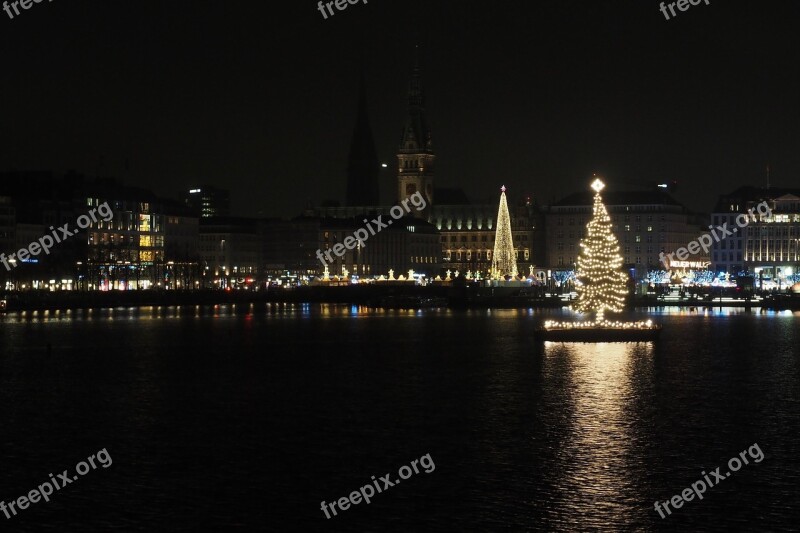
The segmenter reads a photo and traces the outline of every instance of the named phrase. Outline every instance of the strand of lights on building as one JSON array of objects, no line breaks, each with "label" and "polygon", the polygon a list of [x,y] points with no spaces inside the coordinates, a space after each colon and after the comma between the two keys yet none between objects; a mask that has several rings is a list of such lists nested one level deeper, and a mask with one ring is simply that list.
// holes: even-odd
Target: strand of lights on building
[{"label": "strand of lights on building", "polygon": [[492,257],[492,277],[496,279],[506,276],[516,277],[518,273],[516,259],[516,255],[513,243],[510,219],[505,191],[505,186],[502,186],[498,213],[494,249]]}]

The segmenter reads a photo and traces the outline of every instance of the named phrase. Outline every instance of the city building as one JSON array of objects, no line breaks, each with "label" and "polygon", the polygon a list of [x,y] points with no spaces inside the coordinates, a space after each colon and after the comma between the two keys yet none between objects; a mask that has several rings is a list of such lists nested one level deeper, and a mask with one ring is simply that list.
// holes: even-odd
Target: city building
[{"label": "city building", "polygon": [[[16,265],[11,272],[16,288],[21,289],[32,288],[36,289],[49,288],[51,278],[55,287],[60,289],[63,284],[64,289],[71,290],[74,280],[71,271],[65,275],[58,271],[58,265],[53,265],[44,254],[40,253],[37,257],[32,256],[22,261],[15,257],[11,265]],[[15,244],[10,247],[11,253],[16,253],[19,249],[28,248],[31,242],[35,242],[47,232],[45,226],[40,223],[27,223],[19,220],[15,225]]]},{"label": "city building", "polygon": [[[45,288],[52,279],[54,286],[61,286],[61,280],[66,280],[69,287],[73,281],[77,241],[65,242],[63,247],[57,250],[52,250],[50,255],[41,254],[19,260],[16,256],[19,250],[41,237],[50,220],[58,220],[60,214],[70,213],[70,206],[73,202],[71,194],[64,196],[63,179],[57,179],[53,173],[34,171],[14,171],[0,173],[0,193],[4,198],[0,203],[0,233],[4,234],[1,252],[5,253],[11,270],[0,267],[0,279],[6,289],[14,289]],[[10,254],[15,254],[13,260]]]},{"label": "city building", "polygon": [[13,253],[13,249],[15,242],[15,228],[16,218],[15,209],[12,203],[12,198],[7,196],[0,196],[0,251],[7,253]]},{"label": "city building", "polygon": [[[7,256],[16,250],[15,246],[16,240],[15,233],[16,221],[15,210],[12,202],[12,198],[7,196],[0,196],[0,253],[5,253]],[[0,264],[0,296],[4,290],[8,290],[13,289],[12,272]]]},{"label": "city building", "polygon": [[[346,248],[341,258],[332,253],[333,262],[327,262],[329,275],[344,275],[346,271],[349,276],[370,277],[389,276],[389,270],[393,270],[395,276],[406,275],[409,269],[433,279],[441,270],[441,246],[437,229],[432,224],[414,217],[408,216],[401,219],[394,220],[392,224],[368,238],[363,246],[357,245],[352,251]],[[365,227],[363,220],[359,217],[350,219],[328,218],[320,220],[318,248],[324,256],[325,252],[332,249],[338,244],[344,245],[345,239],[353,236],[355,231]],[[318,260],[318,272],[324,271],[324,265]]]},{"label": "city building", "polygon": [[[65,226],[71,233],[45,253],[27,259],[12,272],[15,287],[60,290],[80,289],[85,290],[139,289],[157,286],[160,281],[163,261],[163,216],[158,198],[151,192],[140,188],[123,186],[110,178],[91,178],[72,172],[59,176],[51,172],[21,171],[0,174],[0,187],[4,196],[10,197],[15,211],[15,245],[22,247]],[[88,213],[108,204],[110,220],[88,218]],[[78,217],[87,217],[88,223],[81,231],[77,226]]]},{"label": "city building", "polygon": [[207,217],[201,219],[199,230],[199,252],[203,273],[202,286],[206,288],[245,288],[252,289],[257,288],[261,259],[262,240],[258,232],[258,222],[254,219],[239,217]]},{"label": "city building", "polygon": [[362,75],[360,87],[356,124],[354,128],[348,160],[347,177],[347,191],[346,202],[348,206],[365,206],[376,205],[380,204],[378,176],[379,172],[379,165],[372,132],[368,117],[365,81]]},{"label": "city building", "polygon": [[199,288],[202,278],[202,268],[200,264],[199,245],[199,218],[191,209],[177,201],[164,201],[164,253],[165,269],[163,281],[165,288],[176,289]]},{"label": "city building", "polygon": [[86,210],[108,203],[113,214],[113,219],[106,221],[102,219],[92,223],[88,229],[87,248],[85,259],[80,268],[80,288],[91,290],[137,290],[163,286],[165,231],[165,216],[157,198],[148,190],[114,186],[114,190],[104,190],[100,188],[94,192],[97,196],[87,198]]},{"label": "city building", "polygon": [[[437,197],[445,203],[433,207],[432,214],[432,221],[440,233],[443,267],[452,271],[468,272],[488,274],[491,270],[496,230],[495,224],[499,206],[495,203],[472,204],[459,189],[437,189]],[[534,266],[532,245],[535,234],[535,227],[533,223],[535,207],[530,196],[525,195],[514,204],[509,205],[512,233],[519,273],[527,275],[530,266]]]},{"label": "city building", "polygon": [[209,185],[190,189],[185,197],[185,204],[198,216],[202,218],[217,217],[224,217],[230,215],[230,191]]},{"label": "city building", "polygon": [[[668,254],[695,240],[706,228],[703,217],[691,212],[663,190],[657,189],[652,191],[604,191],[603,198],[613,225],[613,230],[619,241],[624,264],[640,278],[649,270],[665,269],[660,259],[661,252]],[[574,270],[580,248],[579,244],[586,231],[586,225],[592,217],[593,192],[579,192],[568,196],[546,208],[545,216],[546,236],[546,264],[552,270]],[[693,256],[685,263],[673,263],[673,268],[702,269],[709,263],[709,253],[701,253]]]},{"label": "city building", "polygon": [[287,274],[294,274],[302,276],[314,275],[322,271],[322,267],[316,256],[316,252],[319,246],[320,219],[316,217],[308,217],[302,216],[290,220],[272,219],[264,219],[259,221],[259,231],[262,241],[262,262],[263,274],[273,278]]},{"label": "city building", "polygon": [[410,269],[417,274],[425,275],[429,279],[435,278],[442,269],[439,233],[434,225],[413,216],[408,216],[401,219],[395,220],[393,224],[368,240],[363,250],[363,275],[372,276],[388,275],[390,269],[394,270],[394,276],[402,275],[407,276]]},{"label": "city building", "polygon": [[[720,197],[711,217],[712,225],[716,227],[726,224],[728,229],[737,228],[736,232],[712,244],[712,266],[715,271],[734,275],[745,272],[755,275],[760,286],[766,284],[780,288],[790,286],[800,270],[800,189],[774,188],[764,188],[745,186]],[[765,201],[770,210],[756,207]]]}]

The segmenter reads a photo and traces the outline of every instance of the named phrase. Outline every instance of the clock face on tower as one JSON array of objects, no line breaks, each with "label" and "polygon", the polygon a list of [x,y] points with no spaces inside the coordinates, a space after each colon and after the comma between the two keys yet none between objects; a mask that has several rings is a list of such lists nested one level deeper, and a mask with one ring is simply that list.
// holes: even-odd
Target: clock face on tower
[{"label": "clock face on tower", "polygon": [[417,190],[416,184],[411,183],[413,184],[407,184],[406,187],[406,196],[410,196],[414,194]]}]

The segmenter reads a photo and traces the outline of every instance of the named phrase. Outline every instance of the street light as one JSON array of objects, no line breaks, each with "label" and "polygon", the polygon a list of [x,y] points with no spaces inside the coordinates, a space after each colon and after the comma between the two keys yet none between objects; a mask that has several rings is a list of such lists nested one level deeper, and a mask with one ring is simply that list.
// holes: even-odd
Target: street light
[{"label": "street light", "polygon": [[18,290],[16,284],[14,272],[15,267],[16,269],[17,260],[13,258],[10,258],[9,261],[10,262],[12,266],[11,271],[11,282],[13,290]]}]

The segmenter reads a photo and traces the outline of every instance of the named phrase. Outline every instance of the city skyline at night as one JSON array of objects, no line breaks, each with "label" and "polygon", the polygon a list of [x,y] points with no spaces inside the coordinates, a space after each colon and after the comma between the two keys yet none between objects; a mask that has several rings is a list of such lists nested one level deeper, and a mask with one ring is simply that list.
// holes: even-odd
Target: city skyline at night
[{"label": "city skyline at night", "polygon": [[0,0],[0,423],[0,520],[9,530],[37,532],[182,531],[582,532],[797,531],[800,406],[800,86],[800,3],[703,0],[565,0],[558,2],[450,0],[171,0],[167,2]]},{"label": "city skyline at night", "polygon": [[[618,188],[678,181],[677,198],[695,211],[709,211],[718,191],[766,184],[766,166],[770,164],[772,185],[790,187],[800,173],[800,160],[790,141],[797,132],[797,71],[784,51],[794,43],[794,33],[778,31],[791,19],[771,4],[750,13],[728,4],[687,13],[668,23],[646,6],[599,2],[573,9],[551,5],[514,15],[513,5],[500,10],[468,1],[451,10],[419,3],[369,3],[326,21],[299,5],[285,6],[282,15],[251,5],[232,10],[215,4],[214,18],[239,28],[235,40],[204,26],[210,6],[195,3],[190,10],[179,2],[125,15],[125,27],[96,23],[97,32],[78,39],[65,28],[115,18],[117,6],[70,7],[54,3],[45,10],[31,10],[0,37],[5,49],[40,32],[52,35],[58,49],[35,39],[26,46],[27,55],[9,54],[2,78],[9,102],[6,119],[17,127],[0,131],[0,170],[74,170],[91,175],[107,175],[154,189],[160,195],[178,197],[187,184],[204,183],[230,189],[235,210],[247,216],[293,216],[309,205],[332,200],[345,201],[349,146],[357,114],[360,77],[365,78],[366,104],[379,161],[389,165],[379,173],[382,204],[390,201],[397,138],[404,121],[406,89],[418,46],[438,161],[438,186],[462,188],[476,202],[490,201],[496,182],[504,182],[513,190],[528,191],[544,204],[581,189],[581,180],[596,172]],[[445,36],[436,30],[445,23],[456,34]],[[112,31],[121,31],[119,40],[107,38]],[[30,115],[46,117],[32,122],[23,119]]]}]

